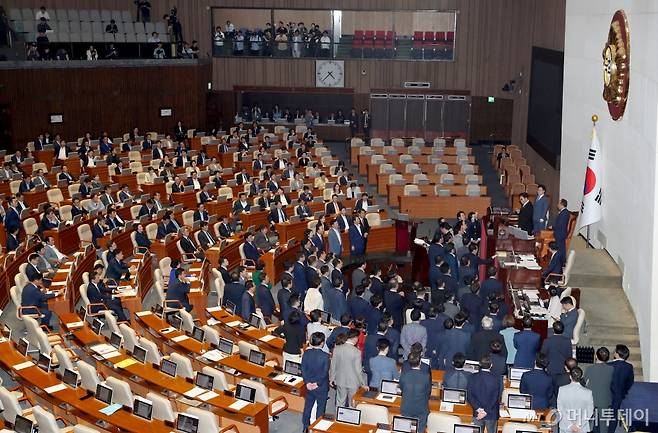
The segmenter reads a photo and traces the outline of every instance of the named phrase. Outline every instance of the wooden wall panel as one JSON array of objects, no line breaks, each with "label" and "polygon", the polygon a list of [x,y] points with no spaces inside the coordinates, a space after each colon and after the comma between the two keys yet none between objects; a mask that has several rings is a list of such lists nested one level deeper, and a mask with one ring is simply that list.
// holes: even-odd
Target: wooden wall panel
[{"label": "wooden wall panel", "polygon": [[[210,74],[210,63],[200,65],[144,67],[137,68],[127,67],[68,68],[20,70],[0,70],[0,82],[6,86],[0,93],[0,102],[9,104],[11,113],[13,141],[15,146],[24,147],[27,142],[33,140],[39,132],[47,130],[59,134],[68,141],[76,139],[89,130],[95,135],[101,128],[108,131],[113,137],[128,131],[137,125],[142,130],[171,131],[176,121],[180,119],[188,127],[205,127],[205,96]],[[64,113],[64,123],[60,125],[49,125],[48,113]],[[175,115],[171,118],[159,118],[159,107],[171,107]]]}]

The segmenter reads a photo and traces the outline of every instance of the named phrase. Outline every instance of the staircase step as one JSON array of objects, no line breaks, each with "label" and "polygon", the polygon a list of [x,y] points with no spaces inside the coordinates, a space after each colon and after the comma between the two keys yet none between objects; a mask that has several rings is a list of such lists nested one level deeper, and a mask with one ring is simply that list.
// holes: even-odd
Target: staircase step
[{"label": "staircase step", "polygon": [[572,272],[569,276],[569,285],[573,287],[581,287],[586,286],[586,287],[609,288],[616,288],[622,286],[622,276],[612,276],[588,274],[580,274]]}]

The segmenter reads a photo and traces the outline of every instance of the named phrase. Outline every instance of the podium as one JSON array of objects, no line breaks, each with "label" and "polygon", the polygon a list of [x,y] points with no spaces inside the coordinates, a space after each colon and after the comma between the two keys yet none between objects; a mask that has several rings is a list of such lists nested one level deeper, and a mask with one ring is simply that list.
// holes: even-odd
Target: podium
[{"label": "podium", "polygon": [[196,209],[197,205],[196,191],[188,191],[190,192],[174,193],[171,194],[171,200],[176,204],[182,204],[185,209],[189,210]]},{"label": "podium", "polygon": [[304,219],[294,223],[287,221],[283,223],[279,223],[275,225],[276,230],[279,235],[279,242],[283,244],[287,243],[290,239],[295,238],[299,243],[302,239],[308,224],[309,220]]},{"label": "podium", "polygon": [[36,209],[40,203],[48,203],[47,194],[47,189],[42,189],[44,190],[36,191],[34,190],[23,193],[25,199],[25,203],[32,209]]},{"label": "podium", "polygon": [[299,241],[289,248],[279,246],[278,250],[265,252],[260,258],[265,266],[265,271],[273,285],[278,283],[278,277],[284,272],[284,263],[288,261],[294,262],[297,254],[300,251],[301,245]]}]

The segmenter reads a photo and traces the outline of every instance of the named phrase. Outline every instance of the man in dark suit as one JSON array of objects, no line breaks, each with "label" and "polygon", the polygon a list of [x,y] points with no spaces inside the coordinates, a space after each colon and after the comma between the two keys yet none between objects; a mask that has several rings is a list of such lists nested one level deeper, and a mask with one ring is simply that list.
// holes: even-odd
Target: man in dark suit
[{"label": "man in dark suit", "polygon": [[525,231],[530,235],[534,234],[533,233],[533,206],[528,197],[528,195],[525,191],[520,194],[520,199],[521,207],[518,213],[518,227]]},{"label": "man in dark suit", "polygon": [[90,193],[93,188],[91,181],[91,178],[88,177],[84,179],[84,180],[81,184],[79,190],[79,194],[84,198],[89,197]]},{"label": "man in dark suit", "polygon": [[253,281],[247,281],[245,285],[245,291],[242,296],[241,303],[241,316],[244,320],[248,322],[251,318],[251,314],[256,313],[255,291],[255,287]]},{"label": "man in dark suit", "polygon": [[439,369],[444,370],[449,368],[456,353],[461,353],[466,354],[471,340],[471,335],[464,327],[466,319],[465,315],[461,312],[456,315],[454,320],[449,318],[443,321],[445,330],[441,339],[437,356]]},{"label": "man in dark suit", "polygon": [[432,386],[431,377],[421,370],[421,356],[417,353],[413,352],[409,354],[407,361],[411,368],[405,371],[401,374],[399,383],[401,394],[400,412],[404,416],[418,419],[418,432],[424,432],[426,427],[429,410],[429,400]]},{"label": "man in dark suit", "polygon": [[62,170],[58,175],[58,180],[61,181],[66,181],[70,183],[74,182],[75,180],[74,176],[69,173],[68,169],[69,168],[65,165],[62,166]]},{"label": "man in dark suit", "polygon": [[260,309],[266,321],[270,323],[274,314],[276,307],[274,299],[272,293],[270,289],[270,284],[269,277],[267,273],[263,273],[261,284],[256,288],[255,296],[256,300],[256,307]]},{"label": "man in dark suit", "polygon": [[491,343],[493,340],[497,340],[501,342],[503,349],[501,353],[505,358],[507,355],[507,350],[504,344],[503,336],[493,329],[493,321],[491,317],[486,316],[481,319],[481,330],[473,334],[467,353],[468,359],[480,359],[489,353]]},{"label": "man in dark suit", "polygon": [[[103,304],[114,313],[119,321],[126,321],[128,320],[124,312],[120,299],[112,297],[112,290],[107,287],[102,280],[100,273],[93,271],[89,275],[89,283],[87,287],[87,296],[91,304]],[[97,312],[100,308],[96,308],[92,310],[92,313]]]},{"label": "man in dark suit", "polygon": [[156,239],[161,240],[165,238],[168,234],[172,233],[176,233],[177,231],[174,226],[171,222],[171,216],[168,212],[162,217],[162,221],[158,225],[157,230]]},{"label": "man in dark suit", "polygon": [[205,204],[201,203],[197,205],[197,210],[194,212],[193,217],[193,221],[206,221],[206,223],[209,219],[209,215],[208,212],[205,208]]},{"label": "man in dark suit", "polygon": [[607,433],[609,421],[604,418],[609,418],[604,415],[612,405],[612,390],[611,386],[614,373],[614,367],[609,362],[609,350],[605,347],[599,347],[596,352],[595,364],[588,367],[583,378],[587,387],[592,391],[596,417],[592,427],[592,433]]},{"label": "man in dark suit", "polygon": [[401,328],[403,323],[403,310],[405,303],[405,298],[398,291],[398,284],[396,280],[392,280],[388,283],[389,285],[388,289],[384,293],[384,302],[386,309],[392,316],[394,323],[393,327],[399,331]]},{"label": "man in dark suit", "polygon": [[367,212],[368,206],[372,206],[372,204],[369,199],[368,193],[364,193],[361,195],[361,199],[356,202],[354,206],[355,211],[366,210]]},{"label": "man in dark suit", "polygon": [[243,251],[246,258],[252,260],[256,263],[260,259],[261,253],[256,246],[254,242],[254,233],[247,233],[244,244]]},{"label": "man in dark suit", "polygon": [[234,270],[230,276],[232,281],[225,285],[224,292],[224,302],[228,301],[235,305],[235,310],[233,313],[237,315],[241,315],[242,309],[242,296],[245,291],[245,286],[240,283],[240,277],[238,271]]},{"label": "man in dark suit", "polygon": [[246,199],[246,194],[244,193],[240,193],[239,195],[239,199],[234,202],[232,211],[235,215],[239,214],[243,212],[247,212],[249,211],[251,206],[247,200]]},{"label": "man in dark suit", "polygon": [[483,299],[488,299],[490,295],[494,294],[498,294],[503,292],[503,285],[496,277],[497,271],[494,266],[489,266],[487,269],[487,278],[481,284],[480,289],[480,293]]},{"label": "man in dark suit", "polygon": [[430,307],[425,319],[420,321],[420,325],[426,328],[427,334],[427,340],[425,352],[426,356],[431,359],[431,368],[438,368],[438,364],[437,357],[438,355],[440,342],[445,329],[442,321],[438,320],[438,310],[435,306]]},{"label": "man in dark suit", "polygon": [[116,280],[125,279],[129,279],[130,274],[128,265],[123,262],[124,256],[122,250],[117,250],[113,259],[108,258],[108,267],[106,273],[106,278]]},{"label": "man in dark suit", "polygon": [[190,312],[192,310],[192,306],[189,301],[188,295],[190,291],[190,283],[185,279],[184,275],[185,271],[181,267],[175,270],[175,281],[170,281],[166,296],[166,301],[178,301],[186,311]]},{"label": "man in dark suit", "polygon": [[303,252],[299,252],[297,255],[293,270],[293,283],[294,291],[299,294],[302,301],[308,288],[308,284],[307,277],[305,260],[306,258]]},{"label": "man in dark suit", "polygon": [[164,152],[161,147],[161,143],[159,141],[155,143],[155,145],[152,150],[152,159],[155,160],[162,160],[165,156]]},{"label": "man in dark suit", "polygon": [[329,355],[322,350],[325,346],[325,335],[321,332],[316,332],[309,336],[309,342],[311,347],[305,351],[302,357],[301,368],[302,376],[306,389],[302,421],[303,427],[303,432],[307,432],[309,427],[312,409],[316,404],[316,417],[319,418],[324,414],[328,398],[329,384],[329,372],[330,362]]},{"label": "man in dark suit", "polygon": [[557,242],[553,241],[549,243],[548,247],[550,255],[550,260],[548,265],[542,272],[542,278],[545,279],[551,274],[562,274],[563,268],[564,259],[561,255],[558,248]]},{"label": "man in dark suit", "polygon": [[343,207],[343,205],[339,202],[338,197],[338,195],[334,194],[333,193],[331,200],[331,202],[327,203],[326,207],[325,208],[325,213],[328,215],[334,215],[338,213]]},{"label": "man in dark suit", "polygon": [[103,237],[108,233],[110,233],[110,230],[107,225],[105,217],[99,217],[96,221],[92,228],[92,242],[95,248],[99,249],[98,240]]},{"label": "man in dark suit", "polygon": [[135,240],[138,246],[142,248],[150,249],[152,242],[148,237],[142,224],[135,224]]},{"label": "man in dark suit", "polygon": [[7,230],[6,250],[7,252],[14,251],[19,247],[20,241],[18,237],[19,235],[19,227],[13,227]]},{"label": "man in dark suit", "polygon": [[202,260],[206,257],[203,251],[199,250],[190,236],[190,231],[188,226],[183,226],[182,231],[181,229],[180,245],[184,253],[185,258],[194,260],[195,259]]},{"label": "man in dark suit", "polygon": [[368,314],[370,308],[370,304],[364,298],[365,289],[361,284],[354,289],[354,295],[348,299],[348,306],[350,313],[353,318],[357,318],[361,317],[366,318]]},{"label": "man in dark suit", "polygon": [[273,207],[268,217],[268,220],[273,227],[275,224],[282,223],[289,220],[281,202],[276,202],[275,207]]},{"label": "man in dark suit", "polygon": [[628,393],[634,382],[634,372],[633,365],[627,362],[630,352],[627,346],[619,343],[615,348],[613,359],[610,363],[614,369],[612,377],[611,389],[612,393],[612,408],[614,412],[614,418],[610,424],[609,431],[614,433],[618,424],[617,413],[622,403]]},{"label": "man in dark suit", "polygon": [[568,236],[568,227],[570,216],[570,214],[567,208],[568,203],[566,199],[561,199],[558,204],[558,212],[553,227],[553,232],[557,245],[557,249],[562,259],[566,260],[567,255],[566,246],[566,240]]},{"label": "man in dark suit", "polygon": [[15,196],[10,199],[10,205],[5,213],[5,218],[4,223],[6,228],[8,232],[12,229],[16,228],[20,228],[20,215],[21,211],[17,208],[18,202]]},{"label": "man in dark suit", "polygon": [[197,235],[197,237],[202,249],[205,250],[215,245],[217,241],[209,230],[208,223],[204,220],[200,225],[200,229]]},{"label": "man in dark suit", "polygon": [[516,354],[514,364],[515,367],[524,368],[533,368],[537,353],[540,349],[541,339],[540,335],[533,331],[532,332],[533,320],[530,316],[525,316],[522,320],[523,326],[523,330],[515,334],[513,338],[514,347],[516,348]]},{"label": "man in dark suit", "polygon": [[544,340],[541,351],[543,353],[548,357],[548,364],[547,371],[552,377],[564,373],[564,366],[566,359],[572,356],[572,347],[570,338],[563,335],[564,329],[564,324],[560,321],[555,321],[553,324],[553,334]]},{"label": "man in dark suit", "polygon": [[144,205],[142,205],[139,212],[138,217],[142,218],[141,217],[146,215],[150,217],[157,214],[157,212],[154,205],[153,199],[149,198]]},{"label": "man in dark suit", "polygon": [[500,378],[491,373],[492,362],[489,355],[484,355],[480,360],[480,371],[474,374],[469,380],[467,388],[467,399],[473,410],[473,423],[481,427],[482,433],[486,427],[486,433],[496,433],[499,416],[499,403],[502,392],[502,382]]},{"label": "man in dark suit", "polygon": [[19,187],[19,192],[24,193],[32,190],[35,186],[29,173],[24,173],[23,175],[23,179],[20,184]]},{"label": "man in dark suit", "polygon": [[351,256],[355,256],[357,257],[365,255],[365,247],[366,235],[363,231],[363,227],[359,218],[356,218],[353,225],[349,227],[350,252]]},{"label": "man in dark suit", "polygon": [[532,395],[532,409],[537,410],[541,410],[548,409],[554,392],[553,385],[553,379],[546,371],[548,364],[548,359],[545,354],[539,353],[536,357],[534,369],[528,371],[523,374],[520,383],[520,392],[526,394]]},{"label": "man in dark suit", "polygon": [[230,225],[229,220],[227,216],[224,215],[220,217],[220,222],[217,228],[217,229],[219,233],[220,237],[225,238],[232,236],[234,232]]},{"label": "man in dark suit", "polygon": [[288,277],[283,277],[281,280],[281,287],[277,293],[277,302],[279,306],[280,316],[281,320],[286,321],[291,308],[290,302],[290,298],[292,294],[292,279]]},{"label": "man in dark suit", "polygon": [[468,381],[473,374],[463,369],[466,359],[464,353],[458,352],[454,354],[452,361],[452,368],[446,370],[443,377],[442,387],[445,388],[462,389],[466,390],[468,385]]},{"label": "man in dark suit", "polygon": [[[41,316],[41,324],[44,325],[49,326],[50,321],[52,314],[48,307],[48,299],[52,298],[56,295],[54,293],[46,294],[40,288],[43,278],[40,273],[37,273],[28,277],[29,283],[24,286],[21,297],[21,307],[37,307]],[[35,314],[37,311],[24,311],[24,314]]]}]

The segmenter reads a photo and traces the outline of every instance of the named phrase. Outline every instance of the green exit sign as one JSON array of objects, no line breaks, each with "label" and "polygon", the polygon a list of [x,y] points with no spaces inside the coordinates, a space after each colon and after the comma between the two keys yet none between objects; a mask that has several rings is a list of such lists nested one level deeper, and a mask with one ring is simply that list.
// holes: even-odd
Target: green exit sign
[{"label": "green exit sign", "polygon": [[495,101],[495,97],[493,96],[488,96],[488,103],[494,103]]}]

